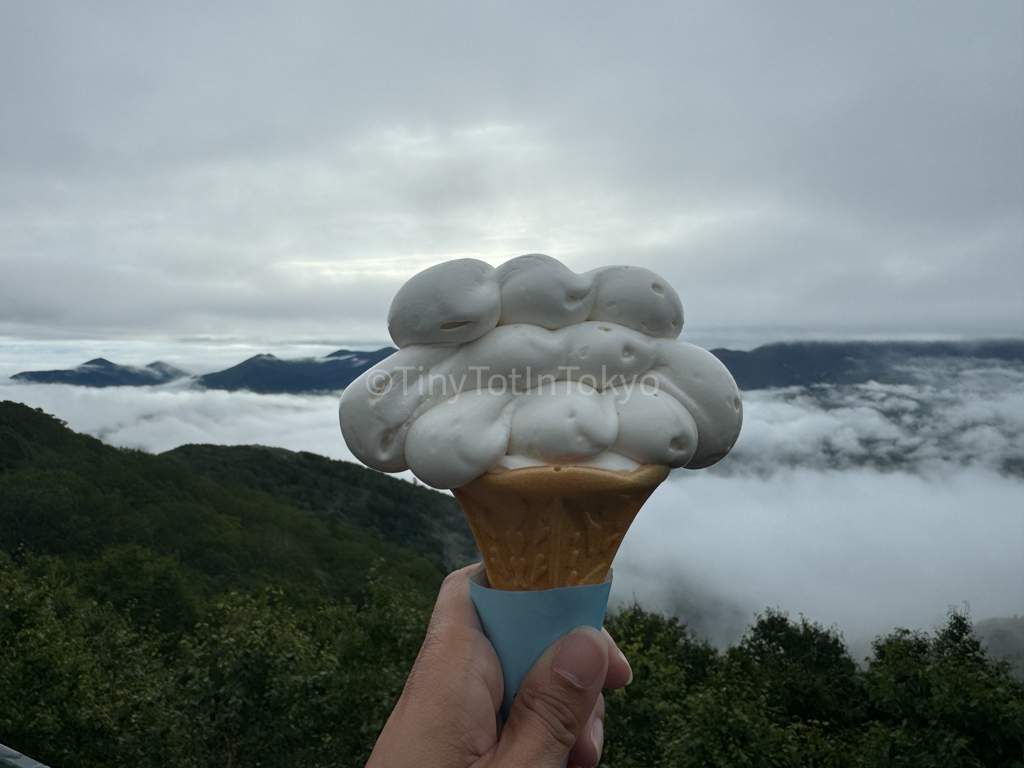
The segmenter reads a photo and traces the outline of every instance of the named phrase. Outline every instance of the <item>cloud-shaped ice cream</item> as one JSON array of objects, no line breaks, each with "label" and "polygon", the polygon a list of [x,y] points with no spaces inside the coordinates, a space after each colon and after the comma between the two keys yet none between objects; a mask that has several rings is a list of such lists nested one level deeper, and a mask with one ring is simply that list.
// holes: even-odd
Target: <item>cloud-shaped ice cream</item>
[{"label": "cloud-shaped ice cream", "polygon": [[533,254],[516,258],[496,268],[475,259],[450,260],[415,275],[397,293],[388,314],[389,331],[399,350],[348,386],[339,405],[342,433],[353,454],[369,466],[387,472],[410,470],[425,483],[438,488],[460,487],[486,472],[545,464],[589,466],[627,472],[647,463],[699,469],[717,462],[734,446],[742,424],[742,408],[736,383],[724,365],[706,350],[676,340],[684,321],[679,295],[660,276],[641,267],[611,266],[578,275],[551,257]]}]

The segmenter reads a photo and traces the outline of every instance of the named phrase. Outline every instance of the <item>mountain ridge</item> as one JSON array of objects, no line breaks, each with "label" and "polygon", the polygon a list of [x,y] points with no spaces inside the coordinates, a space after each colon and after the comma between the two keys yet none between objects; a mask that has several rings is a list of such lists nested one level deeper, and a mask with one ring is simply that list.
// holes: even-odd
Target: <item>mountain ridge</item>
[{"label": "mountain ridge", "polygon": [[[802,386],[863,383],[873,380],[883,383],[913,383],[913,367],[952,360],[986,360],[998,364],[1024,365],[1024,339],[947,342],[856,341],[844,342],[816,341],[774,342],[746,352],[720,348],[709,350],[730,369],[741,391]],[[190,377],[193,386],[230,391],[249,391],[259,394],[306,394],[340,392],[361,374],[396,351],[393,347],[384,347],[374,351],[340,349],[322,357],[283,360],[271,354],[258,354],[228,369]],[[158,360],[143,368],[121,366],[99,357],[73,369],[53,371],[26,371],[11,376],[15,380],[37,383],[60,383],[91,387],[120,386],[152,386],[179,381],[189,374]]]},{"label": "mountain ridge", "polygon": [[261,394],[303,394],[341,391],[365,370],[392,354],[395,350],[391,348],[383,348],[372,352],[358,352],[342,349],[321,358],[303,358],[291,360],[282,360],[271,354],[256,355],[228,369],[195,377],[195,382],[204,388],[232,391],[245,390]]},{"label": "mountain ridge", "polygon": [[141,368],[116,364],[101,357],[87,361],[73,369],[41,371],[30,371],[14,374],[10,379],[38,383],[59,383],[93,387],[124,386],[156,386],[187,377],[188,373],[162,361],[155,361]]}]

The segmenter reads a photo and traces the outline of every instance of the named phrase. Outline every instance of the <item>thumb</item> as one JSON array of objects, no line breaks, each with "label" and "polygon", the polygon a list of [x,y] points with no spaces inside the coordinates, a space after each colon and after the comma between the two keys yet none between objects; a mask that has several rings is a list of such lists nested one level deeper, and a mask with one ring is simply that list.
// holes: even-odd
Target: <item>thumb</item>
[{"label": "thumb", "polygon": [[608,644],[598,630],[585,625],[564,636],[544,653],[525,678],[514,701],[498,745],[495,764],[503,766],[534,766],[538,768],[559,768],[565,764],[570,751],[594,712],[608,666]]}]

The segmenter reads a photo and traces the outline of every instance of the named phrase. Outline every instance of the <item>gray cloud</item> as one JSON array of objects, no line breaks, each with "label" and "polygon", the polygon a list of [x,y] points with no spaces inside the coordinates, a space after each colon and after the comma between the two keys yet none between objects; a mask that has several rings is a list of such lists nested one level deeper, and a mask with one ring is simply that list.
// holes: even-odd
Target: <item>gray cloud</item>
[{"label": "gray cloud", "polygon": [[3,5],[0,20],[0,334],[38,338],[200,334],[264,338],[383,337],[386,305],[404,278],[437,260],[469,255],[496,262],[531,250],[550,253],[578,270],[609,263],[640,263],[664,274],[684,298],[690,327],[701,333],[758,327],[767,339],[787,335],[1020,335],[1024,330],[1024,55],[1018,40],[1024,12],[1017,3],[730,4],[598,4],[586,10],[538,3],[241,4],[146,6],[110,0],[85,9],[70,3]]},{"label": "gray cloud", "polygon": [[709,471],[726,475],[768,475],[784,469],[848,470],[866,466],[886,472],[900,471],[938,476],[953,467],[975,467],[1024,479],[1024,371],[1021,365],[959,361],[936,361],[906,370],[920,383],[891,385],[874,382],[856,385],[744,392],[745,423],[743,433],[729,459]]},{"label": "gray cloud", "polygon": [[160,453],[187,443],[271,445],[296,450],[307,450],[337,459],[354,461],[341,439],[336,416],[337,398],[203,391],[175,385],[144,391],[128,388],[92,389],[61,385],[18,385],[7,382],[0,385],[0,398],[23,402],[63,418],[72,429],[92,435],[111,445]]},{"label": "gray cloud", "polygon": [[953,468],[941,480],[905,473],[882,474],[867,470],[825,471],[794,469],[764,479],[750,476],[725,479],[702,473],[672,478],[656,492],[634,523],[616,559],[615,598],[628,601],[633,595],[650,608],[676,611],[699,632],[719,643],[735,641],[764,607],[776,607],[840,629],[861,653],[869,640],[898,626],[926,629],[941,623],[948,609],[968,604],[976,621],[991,616],[1017,615],[1024,611],[1024,566],[1018,553],[1024,536],[1024,517],[1020,514],[1021,481],[982,470]]}]

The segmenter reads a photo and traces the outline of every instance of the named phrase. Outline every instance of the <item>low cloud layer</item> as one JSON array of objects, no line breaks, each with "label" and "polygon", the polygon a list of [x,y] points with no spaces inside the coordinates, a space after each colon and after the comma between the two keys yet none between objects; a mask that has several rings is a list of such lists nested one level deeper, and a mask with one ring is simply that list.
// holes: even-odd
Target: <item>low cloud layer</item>
[{"label": "low cloud layer", "polygon": [[650,500],[631,529],[616,560],[615,599],[629,601],[634,595],[645,606],[676,612],[698,632],[718,643],[735,641],[765,607],[776,607],[840,629],[849,642],[863,651],[870,639],[897,626],[928,629],[942,622],[949,608],[968,606],[975,619],[1024,613],[1024,560],[1019,556],[1024,538],[1023,482],[982,469],[956,469],[939,478],[869,470],[823,471],[791,469],[763,478],[754,476],[723,478],[708,474],[674,475]]},{"label": "low cloud layer", "polygon": [[[655,493],[630,531],[616,561],[615,602],[636,598],[649,607],[677,612],[699,632],[720,643],[735,640],[764,607],[777,607],[841,629],[858,653],[866,653],[870,638],[900,625],[927,629],[942,621],[948,608],[968,604],[975,619],[1024,613],[1024,563],[1019,554],[1024,535],[1022,464],[1024,460],[1024,372],[1015,366],[961,370],[948,366],[918,369],[919,384],[797,389],[745,393],[745,427],[734,453],[711,470],[678,471]],[[0,398],[28,403],[66,420],[71,428],[97,436],[110,444],[159,452],[187,443],[274,445],[352,461],[337,426],[337,397],[261,395],[194,390],[180,384],[152,389],[87,389],[58,385],[22,384],[0,380]]]},{"label": "low cloud layer", "polygon": [[95,389],[63,385],[21,385],[5,382],[0,384],[0,398],[18,401],[44,410],[68,422],[69,428],[92,435],[112,445],[160,453],[187,443],[205,443],[226,445],[257,444],[309,451],[341,460],[353,460],[342,441],[337,423],[337,398],[288,395],[258,395],[246,392],[204,391],[181,385],[146,389],[122,387]]},{"label": "low cloud layer", "polygon": [[936,474],[946,471],[947,466],[980,468],[1024,477],[1024,365],[971,361],[935,361],[912,369],[918,384],[887,385],[874,382],[852,385],[744,392],[745,425],[731,458],[710,471],[729,475],[769,475],[786,468],[841,470],[867,466],[878,470]]}]

